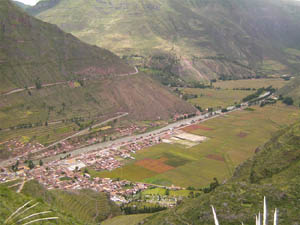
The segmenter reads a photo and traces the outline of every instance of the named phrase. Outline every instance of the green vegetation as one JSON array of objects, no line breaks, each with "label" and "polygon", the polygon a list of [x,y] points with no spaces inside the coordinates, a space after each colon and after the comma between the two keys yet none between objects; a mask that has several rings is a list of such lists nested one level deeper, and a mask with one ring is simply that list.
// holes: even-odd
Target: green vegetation
[{"label": "green vegetation", "polygon": [[285,103],[287,105],[293,105],[294,104],[294,100],[290,97],[286,97],[282,100],[284,104]]},{"label": "green vegetation", "polygon": [[[151,188],[153,189],[148,189],[140,193],[144,197],[148,195],[157,195],[162,196],[166,195],[172,197],[189,197],[191,190],[170,190],[162,188]],[[194,193],[202,193],[201,191],[197,190],[193,190]]]},{"label": "green vegetation", "polygon": [[[0,81],[0,143],[12,139],[18,140],[23,136],[27,136],[30,142],[37,142],[47,145],[64,138],[119,112],[128,112],[131,120],[157,120],[159,115],[161,119],[167,120],[177,112],[182,113],[188,113],[196,111],[193,107],[177,98],[157,82],[142,74],[127,76],[116,76],[133,73],[135,70],[118,57],[106,50],[83,43],[71,35],[63,32],[55,26],[42,22],[27,15],[8,0],[4,0],[0,7],[0,18],[2,22],[3,33],[0,46],[2,50],[0,56],[1,60],[0,69],[1,74]],[[11,154],[4,149],[1,153],[1,158],[7,158]],[[20,89],[20,91],[6,95],[4,94],[15,89]],[[57,84],[52,86],[44,86],[48,84]]]},{"label": "green vegetation", "polygon": [[[118,54],[128,61],[146,68],[151,68],[161,71],[154,74],[166,84],[180,84],[182,80],[189,82],[190,80],[231,79],[254,77],[262,77],[275,74],[282,74],[282,72],[299,68],[295,52],[298,52],[299,28],[299,9],[287,1],[254,1],[218,0],[210,1],[188,0],[158,0],[154,1],[150,0],[110,0],[106,1],[84,0],[45,0],[30,8],[27,11],[38,18],[57,25],[64,30],[73,34],[86,42],[109,49]],[[256,30],[248,29],[255,24]],[[240,15],[243,15],[244,20],[240,21]],[[275,24],[283,24],[279,28]],[[266,22],[265,17],[270,18]],[[177,75],[172,77],[172,73]]]},{"label": "green vegetation", "polygon": [[137,225],[142,221],[146,219],[148,217],[152,215],[153,214],[138,214],[136,215],[124,215],[115,217],[111,219],[109,219],[103,222],[102,225]]},{"label": "green vegetation", "polygon": [[[274,134],[270,140],[260,148],[254,156],[239,166],[230,181],[219,187],[209,194],[202,195],[198,198],[192,200],[188,200],[176,208],[156,214],[146,220],[144,224],[161,224],[167,221],[173,224],[182,224],[182,220],[188,223],[213,225],[213,220],[210,205],[214,205],[217,211],[220,223],[230,225],[239,224],[241,220],[246,224],[253,224],[253,217],[258,211],[262,211],[262,202],[263,196],[267,196],[268,206],[271,215],[276,207],[280,211],[278,223],[283,224],[293,224],[298,222],[299,218],[299,206],[298,202],[299,196],[299,183],[300,179],[299,167],[300,125],[300,121],[286,128],[285,128]],[[270,217],[269,224],[273,222]]]},{"label": "green vegetation", "polygon": [[244,100],[241,101],[246,102],[250,102],[258,100],[260,96],[268,92],[271,94],[275,92],[275,89],[271,86],[267,88],[260,88],[254,93],[242,99]]},{"label": "green vegetation", "polygon": [[133,203],[125,204],[127,205],[121,207],[122,211],[124,211],[124,213],[128,215],[135,214],[136,214],[155,213],[166,209],[166,207],[162,206],[157,203],[157,204],[152,203],[138,202],[131,202]]},{"label": "green vegetation", "polygon": [[118,206],[111,202],[108,197],[105,193],[100,193],[89,190],[68,191],[58,190],[54,190],[48,191],[45,189],[35,181],[30,181],[25,184],[22,193],[33,198],[38,199],[65,213],[71,217],[76,219],[80,221],[84,221],[86,225],[87,224],[97,224],[102,221],[108,218],[113,216],[120,215],[120,210]]},{"label": "green vegetation", "polygon": [[107,178],[105,177],[115,178],[119,178],[133,181],[137,181],[145,179],[145,178],[155,176],[157,173],[137,165],[131,164],[130,165],[126,165],[120,168],[116,169],[111,172],[106,171],[102,172],[98,172],[91,169],[89,169],[90,175],[94,177],[100,177]]},{"label": "green vegetation", "polygon": [[[0,94],[1,93],[17,88],[31,87],[34,86],[39,89],[45,84],[73,80],[94,75],[122,74],[135,71],[123,61],[115,55],[106,50],[80,42],[78,39],[71,35],[63,32],[55,26],[40,21],[26,14],[7,0],[4,0],[0,8],[0,17],[2,22],[1,57],[1,64],[0,68],[1,74]],[[15,29],[9,29],[12,25]],[[95,70],[91,73],[89,70]],[[64,48],[60,47],[64,44]]]},{"label": "green vegetation", "polygon": [[198,108],[202,109],[203,110],[210,108],[214,108],[214,109],[227,107],[230,106],[234,105],[239,102],[244,98],[249,95],[253,93],[253,91],[251,90],[241,91],[243,90],[235,90],[213,89],[197,89],[187,88],[182,90],[182,93],[192,95],[190,94],[196,95],[196,97],[191,99],[188,99],[188,103],[189,102]]},{"label": "green vegetation", "polygon": [[222,81],[218,81],[215,83],[213,83],[213,87],[218,88],[224,89],[241,90],[254,90],[265,87],[265,88],[271,86],[277,89],[281,88],[288,83],[289,82],[287,82],[280,78],[269,78],[267,79],[246,79],[240,80]]},{"label": "green vegetation", "polygon": [[[205,136],[210,139],[189,149],[184,146],[179,144],[161,144],[150,147],[140,151],[135,155],[136,159],[130,162],[123,167],[110,172],[101,172],[97,174],[103,177],[108,177],[126,179],[135,181],[140,180],[149,183],[153,183],[163,185],[176,185],[184,187],[192,186],[198,188],[208,186],[216,176],[220,183],[231,177],[235,168],[241,163],[253,155],[257,147],[267,141],[271,136],[275,132],[282,127],[295,122],[299,117],[299,110],[295,107],[288,107],[278,102],[276,105],[268,105],[264,107],[255,106],[248,110],[235,112],[228,115],[207,121],[201,124],[204,127],[193,131],[188,131],[195,134]],[[174,168],[160,173],[152,171],[136,164],[139,161],[145,159],[162,159],[166,159],[163,164],[173,166]]]},{"label": "green vegetation", "polygon": [[283,96],[284,97],[291,97],[293,99],[293,103],[297,106],[299,106],[300,104],[300,79],[298,78],[294,78],[285,86],[279,90],[278,89],[278,94]]},{"label": "green vegetation", "polygon": [[[59,209],[52,205],[51,206],[40,198],[34,198],[27,196],[23,194],[18,194],[10,188],[5,187],[2,185],[0,185],[0,203],[1,207],[0,208],[0,223],[3,224],[6,219],[14,212],[23,205],[29,201],[33,201],[28,205],[27,204],[27,209],[37,203],[39,204],[33,208],[29,210],[24,214],[16,217],[17,218],[12,219],[11,223],[7,224],[15,224],[16,220],[18,220],[34,213],[46,211],[51,211],[46,215],[49,217],[59,217],[59,219],[55,221],[43,222],[43,224],[48,225],[52,224],[61,225],[84,225],[88,224],[77,218],[73,217],[68,213],[63,210]],[[41,215],[39,216],[33,217],[34,219],[45,218],[45,216]],[[27,222],[31,220],[25,220]]]}]

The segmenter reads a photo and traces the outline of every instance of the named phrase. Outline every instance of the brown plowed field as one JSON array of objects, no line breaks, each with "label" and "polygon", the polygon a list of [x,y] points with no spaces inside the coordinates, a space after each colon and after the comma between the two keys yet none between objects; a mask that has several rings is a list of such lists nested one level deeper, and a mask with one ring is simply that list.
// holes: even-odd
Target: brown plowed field
[{"label": "brown plowed field", "polygon": [[172,169],[174,169],[174,167],[167,165],[164,162],[168,159],[166,158],[161,158],[159,159],[144,159],[136,162],[135,164],[143,167],[150,170],[158,173],[162,173]]},{"label": "brown plowed field", "polygon": [[207,155],[206,158],[215,160],[225,162],[225,160],[222,156],[210,154],[211,155]]}]

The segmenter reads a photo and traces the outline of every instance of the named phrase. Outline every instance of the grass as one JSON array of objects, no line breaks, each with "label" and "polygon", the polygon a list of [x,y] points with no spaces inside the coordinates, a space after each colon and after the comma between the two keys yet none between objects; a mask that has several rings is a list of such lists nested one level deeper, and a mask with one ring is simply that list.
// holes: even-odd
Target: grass
[{"label": "grass", "polygon": [[[87,81],[83,87],[76,88],[72,88],[64,86],[55,86],[38,90],[32,90],[32,95],[30,96],[26,93],[18,93],[8,96],[0,96],[2,105],[0,108],[0,128],[3,129],[0,133],[0,142],[8,140],[12,138],[23,136],[33,137],[43,144],[48,144],[77,131],[80,127],[74,123],[68,123],[50,124],[53,121],[65,120],[77,117],[81,117],[85,119],[84,123],[100,121],[115,116],[117,112],[129,112],[129,119],[134,121],[145,120],[157,120],[159,115],[162,120],[167,120],[177,112],[192,112],[196,110],[175,96],[156,82],[141,74],[141,75],[91,81]],[[34,124],[38,122],[42,122],[43,126],[24,129],[12,130],[5,130],[11,127],[26,123]],[[152,105],[159,105],[162,107],[156,107],[154,111]],[[48,127],[44,125],[47,120],[49,124]],[[30,109],[31,114],[27,113]]]},{"label": "grass", "polygon": [[[19,139],[23,143],[28,143],[29,141],[33,141],[35,140],[44,145],[47,145],[68,136],[69,134],[74,132],[78,130],[78,126],[75,124],[69,123],[67,124],[61,123],[53,125],[50,125],[47,127],[44,126],[27,129],[12,130],[0,132],[0,142],[16,138]],[[26,134],[26,136],[22,135]]]},{"label": "grass", "polygon": [[198,97],[193,99],[188,100],[191,104],[199,106],[203,109],[212,108],[221,108],[231,106],[238,102],[245,97],[253,93],[254,91],[231,90],[215,89],[203,89],[191,88],[187,88],[182,91],[185,94],[191,94],[198,95]]},{"label": "grass", "polygon": [[[299,118],[299,110],[295,107],[288,107],[280,103],[277,104],[272,106],[258,107],[257,105],[252,112],[248,110],[235,112],[228,115],[207,121],[203,123],[204,126],[212,128],[212,130],[205,130],[201,129],[192,131],[192,133],[209,137],[208,141],[187,149],[180,145],[174,144],[160,144],[141,150],[135,155],[136,160],[131,161],[125,166],[111,172],[104,172],[100,175],[114,178],[118,177],[135,181],[143,181],[149,183],[164,185],[178,185],[184,187],[192,186],[197,187],[202,187],[208,185],[216,177],[221,182],[229,178],[233,173],[235,167],[253,155],[257,147],[266,142],[275,131],[295,121]],[[140,170],[134,163],[138,160],[149,158],[158,159],[162,157],[168,158],[173,164],[178,166],[173,169],[160,174],[154,174],[150,173],[141,175]],[[208,157],[214,155],[218,157]],[[175,162],[171,161],[176,158]]]},{"label": "grass", "polygon": [[119,216],[106,220],[102,223],[100,224],[105,225],[138,225],[142,221],[148,217],[152,215],[153,214],[139,214],[135,215],[125,215]]},{"label": "grass", "polygon": [[278,89],[284,86],[284,85],[288,83],[282,79],[278,78],[271,78],[267,79],[250,79],[240,80],[222,81],[218,81],[215,83],[213,83],[213,86],[218,88],[225,89],[244,88],[253,88],[257,89],[259,88],[273,86],[274,88],[278,88]]},{"label": "grass", "polygon": [[[148,189],[141,192],[142,196],[151,195],[158,195],[162,196],[166,195],[166,189],[162,188],[154,188],[152,189]],[[180,196],[184,197],[188,197],[191,190],[170,190],[169,192],[169,196],[179,197]],[[195,191],[193,190],[194,193],[202,193],[199,191]]]},{"label": "grass", "polygon": [[131,164],[127,165],[125,165],[125,166],[114,170],[111,172],[103,171],[105,172],[99,172],[89,169],[90,175],[94,177],[99,176],[99,177],[103,177],[120,178],[129,180],[133,181],[137,181],[142,180],[145,178],[155,176],[157,173],[137,165]]},{"label": "grass", "polygon": [[264,60],[263,63],[262,70],[265,71],[281,71],[286,69],[286,66],[277,61],[273,60]]},{"label": "grass", "polygon": [[106,219],[110,216],[120,215],[120,209],[113,203],[109,201],[108,196],[104,193],[95,192],[91,190],[75,190],[71,191],[59,190],[53,190],[49,191],[44,188],[36,181],[28,181],[24,186],[22,193],[33,198],[39,199],[47,203],[74,218],[76,218],[81,221],[85,221],[85,224],[91,225],[98,224],[102,221]]},{"label": "grass", "polygon": [[293,224],[299,222],[299,182],[300,178],[299,173],[300,160],[299,156],[300,134],[300,120],[286,128],[282,129],[272,136],[254,157],[242,164],[231,179],[225,184],[220,186],[210,193],[201,195],[200,197],[189,201],[185,201],[176,208],[165,211],[155,215],[148,220],[145,224],[150,225],[161,224],[167,221],[172,224],[181,224],[183,219],[186,223],[197,224],[206,224],[210,225],[214,224],[211,209],[211,204],[216,208],[219,220],[221,224],[233,225],[238,224],[242,221],[246,224],[253,224],[254,215],[258,212],[262,210],[263,197],[266,196],[267,200],[269,215],[268,224],[273,224],[272,217],[275,208],[279,209],[278,224]]},{"label": "grass", "polygon": [[[20,207],[29,201],[32,201],[27,207],[34,205],[35,203],[39,204],[25,213],[12,220],[9,224],[16,224],[16,221],[21,218],[24,218],[34,213],[46,211],[52,211],[46,216],[51,217],[59,217],[58,221],[52,222],[44,222],[43,224],[71,225],[75,224],[78,225],[88,224],[83,222],[79,219],[77,219],[66,213],[62,210],[57,209],[54,205],[49,205],[41,199],[36,198],[17,193],[13,190],[7,188],[0,185],[0,194],[1,192],[0,199],[1,204],[0,211],[0,223],[3,224],[6,219],[14,212]],[[41,218],[40,215],[32,218],[35,219]],[[25,223],[31,220],[26,220],[22,222]]]},{"label": "grass", "polygon": [[[190,0],[186,2],[175,0],[170,2],[161,0],[152,1],[146,0],[142,2],[137,0],[126,1],[122,0],[110,1],[97,1],[87,2],[83,0],[72,1],[65,0],[44,11],[38,4],[32,11],[38,18],[56,25],[73,34],[88,43],[110,49],[119,55],[126,56],[135,63],[141,65],[152,65],[156,68],[167,68],[172,65],[167,59],[159,60],[154,56],[177,56],[180,61],[171,71],[175,71],[178,65],[182,66],[180,73],[182,79],[189,80],[193,79],[200,80],[202,75],[206,78],[215,78],[221,75],[238,78],[251,76],[256,68],[261,66],[262,58],[271,59],[264,62],[264,70],[280,70],[285,68],[280,62],[285,63],[287,54],[279,54],[283,52],[270,42],[257,40],[263,40],[263,33],[272,39],[273,33],[265,30],[262,21],[265,13],[257,2],[250,2],[243,4],[231,3],[239,8],[238,12],[244,14],[246,23],[241,26],[236,12],[232,12],[229,3]],[[257,32],[247,29],[253,19],[257,26]],[[274,12],[275,3],[266,3],[269,12]],[[279,29],[278,33],[284,36],[288,33],[285,29]],[[245,46],[253,46],[245,56]],[[291,23],[287,27],[292,31],[297,30]],[[278,23],[279,15],[274,18],[274,24]],[[194,71],[193,67],[201,72],[201,76]],[[192,62],[190,66],[186,65],[185,60]],[[293,15],[290,21],[296,21]],[[279,62],[273,60],[275,57]],[[290,16],[287,11],[286,16]]]}]

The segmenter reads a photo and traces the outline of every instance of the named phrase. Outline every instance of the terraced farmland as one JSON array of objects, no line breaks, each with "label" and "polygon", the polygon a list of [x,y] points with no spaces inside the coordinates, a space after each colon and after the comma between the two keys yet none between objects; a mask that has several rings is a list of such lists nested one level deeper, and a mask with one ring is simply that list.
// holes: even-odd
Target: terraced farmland
[{"label": "terraced farmland", "polygon": [[101,192],[95,192],[91,190],[66,191],[62,190],[56,190],[48,191],[45,189],[35,181],[30,181],[25,184],[22,193],[29,196],[34,198],[41,199],[49,204],[79,220],[87,222],[86,224],[97,224],[111,216],[115,216],[120,215],[120,210],[117,205],[111,202],[106,194]]}]

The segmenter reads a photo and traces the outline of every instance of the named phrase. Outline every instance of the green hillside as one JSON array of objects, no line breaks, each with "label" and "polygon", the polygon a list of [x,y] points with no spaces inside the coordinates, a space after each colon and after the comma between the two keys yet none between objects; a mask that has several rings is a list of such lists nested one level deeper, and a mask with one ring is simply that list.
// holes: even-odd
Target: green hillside
[{"label": "green hillside", "polygon": [[[38,212],[50,211],[50,213],[38,216],[32,217],[32,219],[36,219],[50,217],[58,217],[58,219],[52,221],[35,223],[40,224],[75,225],[92,225],[97,224],[109,217],[120,215],[120,210],[118,206],[111,202],[106,194],[102,193],[97,193],[91,190],[70,191],[56,190],[48,191],[35,181],[30,181],[25,184],[21,194],[17,194],[10,186],[12,184],[0,184],[0,198],[1,202],[0,215],[0,219],[1,225],[16,210],[27,202],[32,201],[23,209],[27,210],[23,213],[15,216],[8,224],[16,224],[16,221]],[[31,221],[29,218],[22,223]],[[31,208],[29,208],[37,203],[37,205]]]},{"label": "green hillside", "polygon": [[[222,185],[209,194],[204,194],[198,198],[186,201],[177,207],[145,219],[145,224],[203,224],[207,225],[214,224],[210,205],[214,205],[218,215],[220,223],[229,225],[238,224],[242,221],[246,224],[253,224],[255,220],[255,214],[262,210],[262,206],[263,196],[267,196],[270,216],[273,213],[275,208],[279,208],[279,224],[296,224],[299,220],[299,212],[300,208],[298,202],[300,192],[299,187],[300,175],[299,171],[300,155],[299,151],[300,147],[300,122],[280,131],[268,142],[262,147],[258,149],[256,155],[251,159],[242,164],[236,171],[232,179],[224,185]],[[272,222],[270,217],[270,223]]]},{"label": "green hillside", "polygon": [[109,217],[120,215],[121,212],[119,207],[110,201],[105,193],[101,193],[90,190],[67,191],[61,190],[51,190],[49,191],[42,187],[37,181],[31,181],[26,183],[22,191],[23,194],[27,195],[36,199],[41,199],[52,207],[54,207],[72,217],[80,221],[84,221],[86,225],[87,224],[98,224]]},{"label": "green hillside", "polygon": [[28,12],[43,20],[57,25],[64,30],[73,34],[86,42],[107,48],[136,64],[149,67],[163,69],[174,74],[178,74],[186,80],[197,80],[218,77],[227,78],[238,78],[259,75],[271,75],[284,72],[289,72],[299,67],[299,56],[295,55],[293,51],[298,51],[300,32],[299,18],[300,7],[287,1],[271,0],[240,1],[236,0],[150,0],[87,0],[46,0],[39,3],[34,7],[27,10]]},{"label": "green hillside", "polygon": [[134,72],[134,68],[130,67],[115,55],[104,49],[94,47],[83,43],[71,35],[63,32],[55,26],[42,22],[27,15],[7,0],[3,0],[0,8],[1,30],[0,36],[1,40],[0,47],[0,69],[1,73],[0,82],[0,92],[8,91],[14,88],[21,88],[33,86],[38,79],[43,83],[51,83],[76,79],[81,79],[95,77],[112,74],[121,74]]},{"label": "green hillside", "polygon": [[[48,214],[34,217],[31,219],[36,219],[48,217],[58,217],[60,219],[41,222],[38,224],[48,225],[52,224],[61,225],[83,225],[87,223],[76,219],[56,208],[48,205],[48,204],[41,200],[28,197],[22,194],[18,194],[15,192],[1,185],[0,190],[1,195],[0,196],[0,223],[3,224],[5,220],[9,218],[9,216],[26,203],[32,201],[25,209],[27,209],[37,203],[39,204],[26,212],[25,213],[10,220],[8,224],[17,224],[13,222],[15,222],[30,215],[35,213],[47,211],[52,211]],[[28,222],[30,219],[24,221]]]},{"label": "green hillside", "polygon": [[[85,124],[94,123],[113,117],[120,113],[129,113],[127,118],[133,120],[155,120],[162,119],[167,120],[177,113],[190,113],[195,112],[195,108],[181,100],[157,82],[139,72],[117,56],[107,50],[86,44],[82,42],[70,34],[65,33],[55,26],[36,19],[28,15],[8,0],[2,0],[0,7],[0,19],[1,23],[0,38],[0,144],[13,138],[19,139],[25,137],[27,141],[35,141],[47,145],[63,138],[81,129],[79,125],[74,123],[74,118],[81,118]],[[0,145],[0,155],[8,156]]]}]

